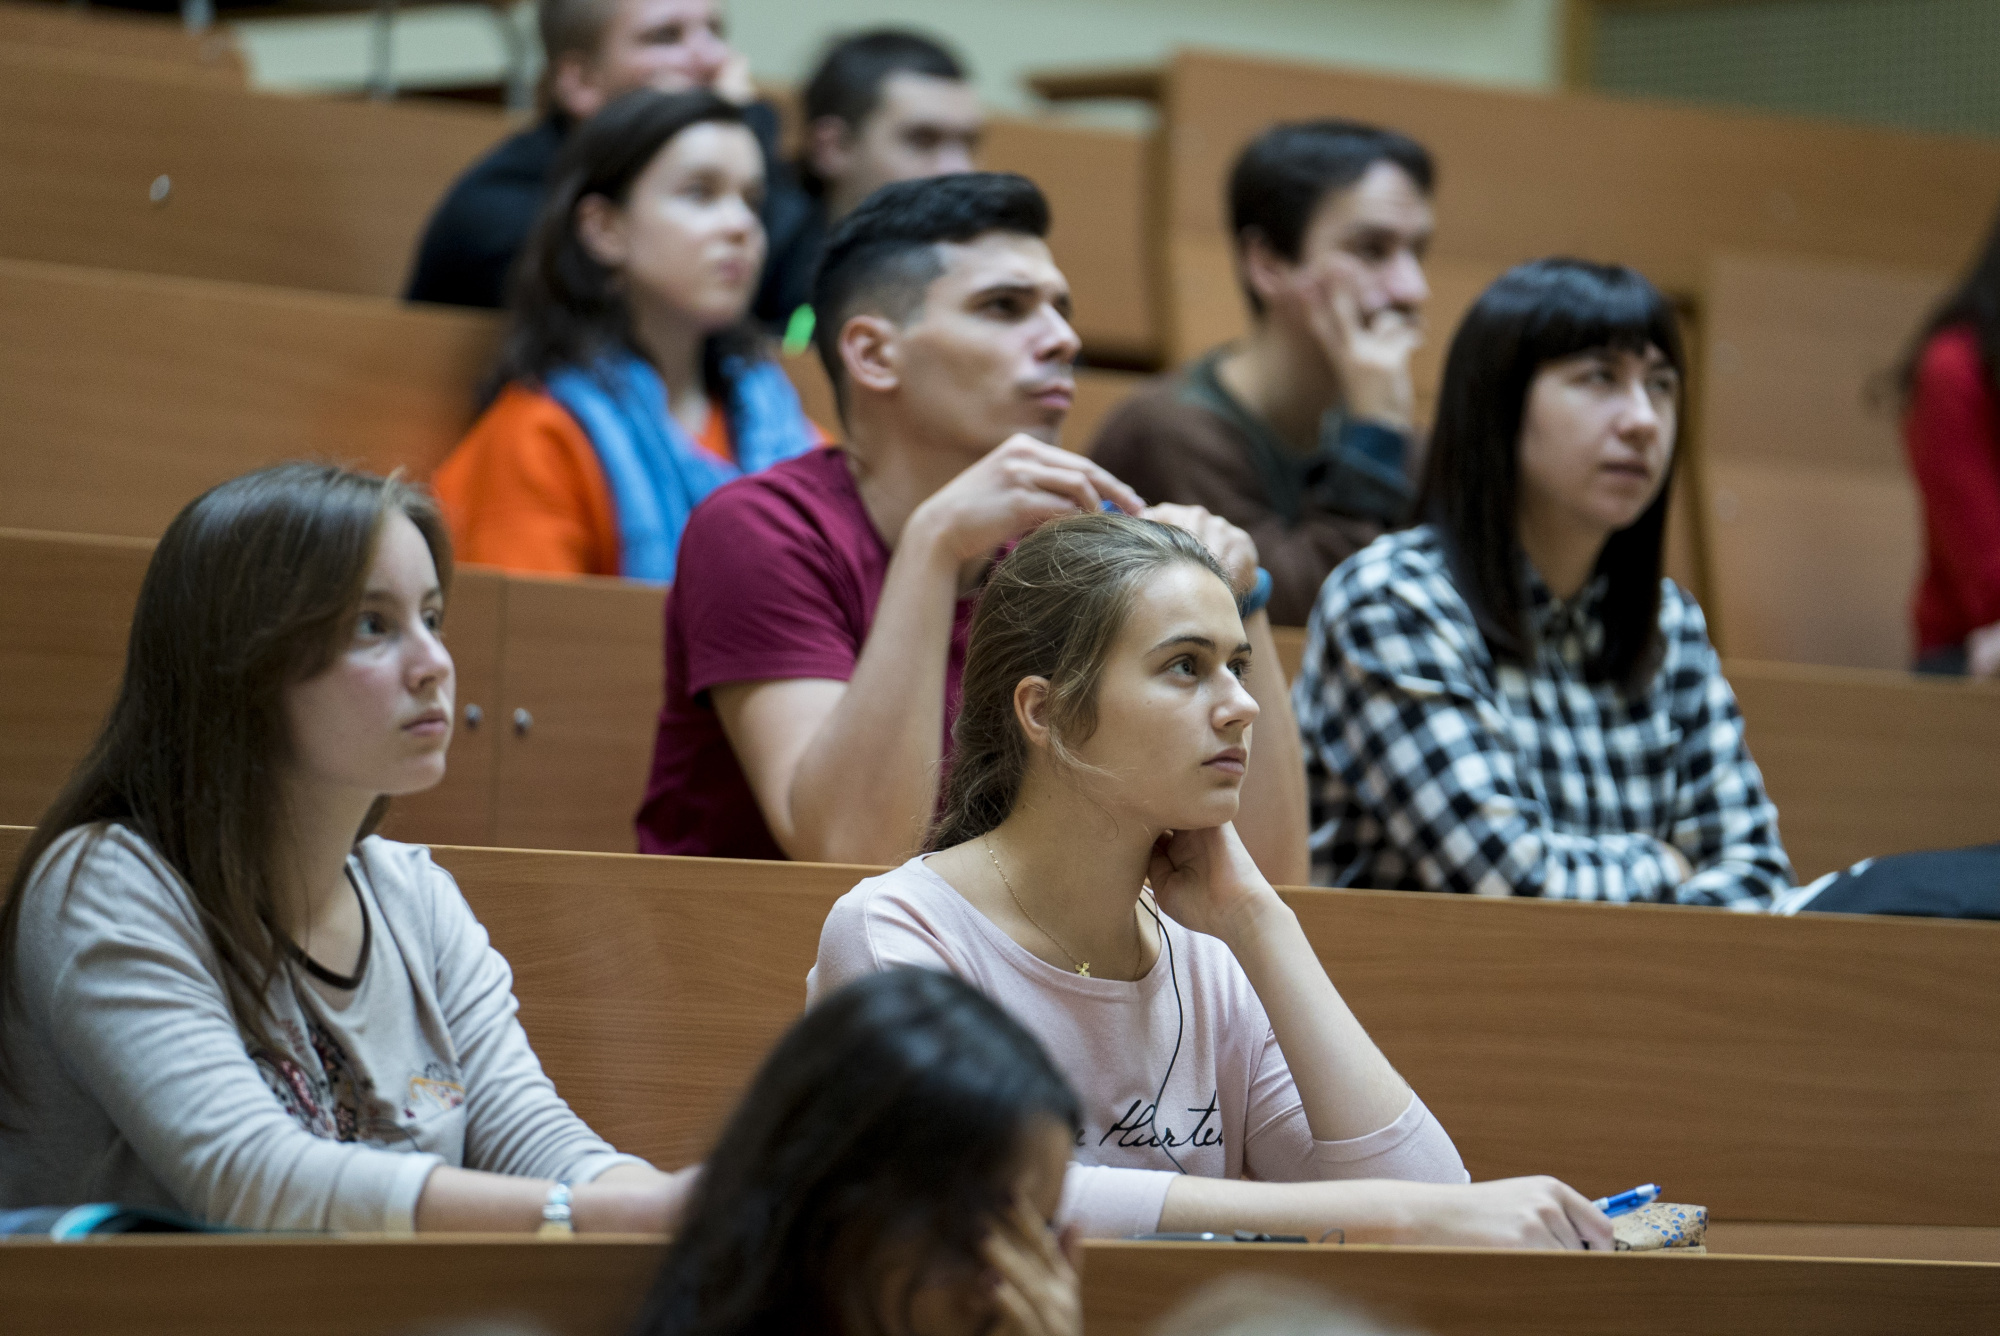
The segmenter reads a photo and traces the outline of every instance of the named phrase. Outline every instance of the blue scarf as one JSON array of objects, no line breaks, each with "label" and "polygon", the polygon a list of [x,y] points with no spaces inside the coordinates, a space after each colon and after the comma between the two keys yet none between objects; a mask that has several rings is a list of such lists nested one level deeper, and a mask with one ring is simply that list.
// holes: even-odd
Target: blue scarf
[{"label": "blue scarf", "polygon": [[728,464],[702,449],[669,411],[665,386],[651,364],[628,351],[607,353],[590,369],[566,369],[546,378],[545,390],[574,416],[589,437],[609,485],[621,542],[621,575],[635,579],[672,582],[681,534],[695,505],[724,482],[806,452],[818,439],[786,375],[774,361],[730,358],[723,367],[737,465]]}]

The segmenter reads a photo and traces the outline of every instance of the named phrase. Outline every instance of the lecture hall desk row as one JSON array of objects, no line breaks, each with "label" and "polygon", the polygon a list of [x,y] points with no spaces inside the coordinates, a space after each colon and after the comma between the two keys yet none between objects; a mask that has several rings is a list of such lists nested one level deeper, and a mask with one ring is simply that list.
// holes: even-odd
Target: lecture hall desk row
[{"label": "lecture hall desk row", "polygon": [[[1527,1255],[1424,1249],[1092,1245],[1084,1269],[1089,1331],[1137,1333],[1206,1277],[1245,1268],[1319,1281],[1438,1333],[1920,1332],[1978,1330],[2000,1304],[2000,1219],[1987,1188],[2000,1165],[1994,1077],[2000,1003],[1988,987],[2000,941],[1993,925],[1828,918],[1770,921],[1725,913],[1306,890],[1286,893],[1357,1014],[1451,1130],[1475,1177],[1551,1171],[1593,1191],[1649,1178],[1714,1211],[1710,1258]],[[438,848],[510,962],[528,1033],[565,1098],[616,1144],[670,1165],[700,1157],[771,1042],[801,1009],[804,979],[825,910],[866,868]],[[218,1239],[0,1246],[0,1291],[10,1295],[9,1331],[111,1331],[143,1310],[148,1331],[258,1331],[281,1309],[310,1331],[438,1331],[441,1321],[510,1316],[555,1332],[615,1332],[644,1290],[658,1247],[641,1242],[430,1239],[410,1242]],[[0,828],[0,867],[12,861],[26,832]]]},{"label": "lecture hall desk row", "polygon": [[[642,794],[661,694],[661,589],[618,579],[524,577],[468,566],[457,577],[448,624],[462,710],[447,779],[434,792],[398,802],[386,833],[425,841],[610,851],[632,848],[630,820]],[[1889,673],[1728,660],[1725,664],[1746,716],[1749,741],[1781,813],[1781,830],[1801,878],[1813,877],[1869,856],[2000,840],[2000,686]],[[113,698],[122,670],[130,615],[152,546],[147,540],[0,529],[0,743],[0,821],[33,822],[82,755]],[[1280,627],[1280,651],[1294,672],[1304,633]]]},{"label": "lecture hall desk row", "polygon": [[[0,259],[0,341],[16,352],[0,368],[0,395],[11,407],[0,433],[0,526],[151,538],[203,487],[283,457],[326,457],[425,477],[463,433],[498,331],[495,316],[364,297]],[[1702,407],[1718,441],[1712,468],[1692,443],[1686,448],[1670,525],[1668,570],[1714,611],[1718,642],[1746,657],[1887,667],[1902,662],[1904,599],[1915,565],[1915,510],[1890,421],[1862,416],[1835,388],[1857,368],[1892,361],[1894,332],[1865,318],[1823,319],[1831,291],[1838,317],[1907,308],[1929,290],[1925,284],[1750,261],[1718,271],[1718,349],[1728,354]],[[1105,415],[1142,381],[1135,373],[1084,368],[1063,443],[1085,449]],[[832,393],[812,356],[783,361],[816,421],[838,430]],[[1435,394],[1435,358],[1416,368],[1422,397]],[[1438,301],[1470,302],[1475,287],[1444,292]],[[1787,431],[1811,435],[1812,453],[1792,445]]]},{"label": "lecture hall desk row", "polygon": [[[384,103],[248,91],[222,52],[218,64],[198,66],[124,39],[103,48],[50,40],[62,17],[0,5],[0,168],[11,187],[0,199],[0,255],[130,270],[383,297],[401,294],[423,225],[454,178],[522,122],[492,109],[437,101]],[[1027,118],[994,117],[981,154],[984,166],[1033,174],[1053,203],[1050,245],[1072,280],[1082,337],[1093,355],[1121,364],[1158,362],[1144,241],[1141,141],[1132,134]],[[154,184],[164,178],[168,193],[155,199]]]},{"label": "lecture hall desk row", "polygon": [[[1314,1283],[1437,1336],[1710,1336],[1922,1336],[1988,1330],[2000,1297],[2000,1265],[1724,1256],[1671,1259],[1640,1255],[1526,1254],[1434,1249],[1095,1243],[1085,1246],[1082,1273],[1085,1330],[1092,1336],[1139,1336],[1209,1280],[1246,1273]],[[280,1327],[293,1336],[626,1336],[662,1256],[657,1239],[613,1238],[560,1241],[432,1235],[417,1240],[132,1237],[86,1243],[0,1242],[0,1293],[7,1294],[9,1336],[262,1336]]]},{"label": "lecture hall desk row", "polygon": [[[2000,958],[2000,924],[1827,915],[1786,919],[1654,906],[1608,906],[1305,888],[1284,891],[1320,958],[1363,1024],[1450,1132],[1475,1178],[1550,1172],[1595,1195],[1659,1181],[1675,1199],[1708,1205],[1732,1251],[2000,1260],[2000,997],[1991,986]],[[563,1096],[613,1144],[667,1166],[701,1159],[770,1046],[800,1012],[822,925],[834,901],[876,868],[434,845],[434,857],[452,873],[513,970],[523,1024]],[[13,864],[26,830],[0,826],[0,867]]]}]

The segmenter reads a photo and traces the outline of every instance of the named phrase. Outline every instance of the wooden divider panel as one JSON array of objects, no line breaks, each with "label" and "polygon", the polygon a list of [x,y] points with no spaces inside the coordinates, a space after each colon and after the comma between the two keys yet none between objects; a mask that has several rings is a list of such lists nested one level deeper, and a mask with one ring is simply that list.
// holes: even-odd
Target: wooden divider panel
[{"label": "wooden divider panel", "polygon": [[[0,196],[0,252],[14,257],[385,296],[401,292],[422,226],[452,179],[515,125],[491,110],[261,94],[218,86],[212,76],[46,48],[0,47],[0,166],[9,186]],[[150,195],[163,176],[171,187],[157,204]]]},{"label": "wooden divider panel", "polygon": [[515,576],[508,580],[502,709],[493,722],[501,739],[491,842],[513,847],[629,851],[637,846],[632,823],[649,774],[655,723],[663,698],[663,586],[590,577],[550,578]]},{"label": "wooden divider panel", "polygon": [[1904,461],[1895,375],[1913,333],[1951,281],[1945,271],[1917,271],[1766,256],[1725,255],[1712,262],[1703,295],[1707,343],[1701,414],[1715,585],[1711,606],[1732,656],[1882,669],[1906,667],[1914,655],[1909,607],[1922,556],[1920,502]]},{"label": "wooden divider panel", "polygon": [[[1657,1180],[1677,1199],[1707,1204],[1718,1221],[1756,1222],[1778,1244],[1810,1237],[1771,1229],[1780,1222],[1958,1227],[1943,1256],[1987,1255],[2000,1215],[1985,1187],[2000,1166],[2000,1007],[1989,985],[2000,950],[1996,925],[1827,915],[1780,919],[1658,907],[1556,904],[1376,892],[1293,890],[1285,894],[1355,1013],[1453,1136],[1475,1178],[1550,1172],[1592,1193]],[[772,1043],[799,1014],[822,923],[833,902],[872,868],[439,847],[435,851],[513,966],[523,1022],[551,1077],[578,1112],[613,1143],[671,1167],[701,1158]],[[1873,1235],[1882,1248],[1941,1248],[1935,1230]],[[0,864],[10,865],[26,832],[0,827]]]},{"label": "wooden divider panel", "polygon": [[1744,716],[1748,744],[1779,810],[1781,833],[1800,880],[1808,880],[1871,856],[2000,842],[2000,685],[1907,675],[1730,660],[1724,665]]},{"label": "wooden divider panel", "polygon": [[816,957],[820,928],[834,900],[876,869],[827,865],[438,847],[433,854],[456,877],[493,941],[514,967],[522,1022],[563,1097],[614,1144],[669,1168],[702,1158],[769,1047],[804,1010],[806,973]]},{"label": "wooden divider panel", "polygon": [[102,725],[122,677],[130,620],[152,545],[140,540],[0,531],[0,697],[0,823],[34,825],[85,754]]},{"label": "wooden divider panel", "polygon": [[473,390],[492,353],[498,325],[492,315],[358,298],[0,259],[0,383],[9,410],[0,424],[0,525],[154,538],[186,503],[214,483],[286,458],[319,458],[385,471],[400,466],[422,479],[449,450],[471,421]]}]

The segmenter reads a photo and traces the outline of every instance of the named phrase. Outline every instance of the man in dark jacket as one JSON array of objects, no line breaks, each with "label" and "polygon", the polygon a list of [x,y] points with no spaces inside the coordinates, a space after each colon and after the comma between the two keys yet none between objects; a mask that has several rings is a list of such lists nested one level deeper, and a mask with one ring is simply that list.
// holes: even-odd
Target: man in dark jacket
[{"label": "man in dark jacket", "polygon": [[1215,349],[1132,396],[1107,419],[1091,449],[1092,457],[1151,502],[1201,505],[1249,533],[1275,582],[1269,610],[1274,625],[1303,625],[1330,570],[1386,531],[1409,521],[1413,493],[1411,356],[1420,339],[1421,309],[1429,294],[1422,263],[1433,229],[1433,166],[1426,149],[1401,134],[1351,122],[1319,121],[1276,125],[1246,147],[1231,174],[1229,204],[1238,272],[1251,313],[1251,332],[1241,341]]},{"label": "man in dark jacket", "polygon": [[776,111],[754,99],[746,61],[726,43],[719,0],[540,0],[538,20],[545,56],[542,121],[502,142],[457,181],[433,214],[421,241],[407,292],[410,300],[496,308],[505,304],[507,276],[543,204],[550,170],[571,127],[626,91],[649,86],[668,92],[708,87],[744,107],[772,168],[766,206],[766,225],[791,225],[811,204],[778,163]]}]

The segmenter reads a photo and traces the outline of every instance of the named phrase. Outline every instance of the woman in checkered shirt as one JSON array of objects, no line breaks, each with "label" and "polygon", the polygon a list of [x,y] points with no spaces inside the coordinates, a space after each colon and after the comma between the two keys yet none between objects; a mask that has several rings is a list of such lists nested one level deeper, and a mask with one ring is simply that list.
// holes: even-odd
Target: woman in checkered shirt
[{"label": "woman in checkered shirt", "polygon": [[1295,699],[1312,790],[1314,879],[1324,884],[1587,900],[1668,902],[1758,911],[1793,881],[1772,805],[1744,742],[1741,718],[1694,599],[1660,574],[1685,363],[1673,309],[1647,279],[1627,268],[1552,258],[1518,266],[1497,280],[1468,312],[1449,349],[1416,528],[1382,538],[1334,570],[1317,597]]}]

